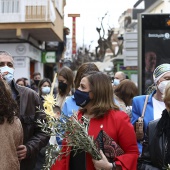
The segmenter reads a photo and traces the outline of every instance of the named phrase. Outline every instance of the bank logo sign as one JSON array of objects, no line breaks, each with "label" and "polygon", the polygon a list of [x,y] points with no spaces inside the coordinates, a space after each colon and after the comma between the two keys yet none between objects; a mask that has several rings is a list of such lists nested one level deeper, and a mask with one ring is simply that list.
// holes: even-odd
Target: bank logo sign
[{"label": "bank logo sign", "polygon": [[54,52],[42,52],[42,63],[56,63],[56,53]]},{"label": "bank logo sign", "polygon": [[170,39],[170,34],[169,33],[159,34],[154,34],[148,33],[148,37],[151,38],[157,38]]}]

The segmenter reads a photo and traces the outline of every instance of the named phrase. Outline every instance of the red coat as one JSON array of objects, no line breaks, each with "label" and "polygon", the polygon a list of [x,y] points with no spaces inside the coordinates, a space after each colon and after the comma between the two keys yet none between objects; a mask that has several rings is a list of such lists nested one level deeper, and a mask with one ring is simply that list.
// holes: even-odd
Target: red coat
[{"label": "red coat", "polygon": [[[98,119],[92,118],[90,121],[88,133],[90,136],[94,136],[94,140],[96,138],[101,128],[113,139],[117,142],[124,151],[125,153],[122,155],[115,158],[116,165],[120,165],[122,168],[122,170],[136,170],[137,165],[137,161],[138,155],[139,155],[137,146],[136,137],[133,126],[131,124],[129,118],[127,114],[121,111],[110,110],[103,118]],[[52,166],[51,170],[69,170],[69,162],[70,156],[65,156],[67,157],[63,157],[61,161],[56,161],[56,163]],[[87,152],[86,157],[86,170],[95,170],[94,165],[93,167],[92,157]],[[79,112],[78,118],[81,118],[82,114],[83,113]]]}]

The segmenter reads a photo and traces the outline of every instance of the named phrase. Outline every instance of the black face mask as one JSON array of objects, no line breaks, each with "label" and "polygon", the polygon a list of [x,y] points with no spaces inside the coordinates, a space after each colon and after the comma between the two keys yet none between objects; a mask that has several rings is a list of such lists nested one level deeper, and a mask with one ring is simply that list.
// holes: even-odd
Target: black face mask
[{"label": "black face mask", "polygon": [[59,87],[58,85],[59,91],[60,89],[62,93],[65,93],[67,89],[67,84],[62,82],[59,82]]},{"label": "black face mask", "polygon": [[37,87],[38,85],[40,81],[41,80],[34,80],[34,82],[36,85]]}]

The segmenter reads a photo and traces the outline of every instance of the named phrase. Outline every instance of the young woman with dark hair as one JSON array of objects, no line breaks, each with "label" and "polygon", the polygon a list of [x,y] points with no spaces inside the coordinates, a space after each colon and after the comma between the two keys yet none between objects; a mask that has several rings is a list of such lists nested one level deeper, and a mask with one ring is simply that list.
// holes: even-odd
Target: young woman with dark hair
[{"label": "young woman with dark hair", "polygon": [[40,81],[38,85],[38,93],[42,101],[44,101],[44,96],[45,96],[50,93],[51,89],[51,84],[52,86],[50,79],[46,78],[44,78],[41,80]]},{"label": "young woman with dark hair", "polygon": [[22,86],[26,86],[26,82],[25,82],[24,78],[20,78],[16,80],[16,84]]},{"label": "young woman with dark hair", "polygon": [[73,83],[74,75],[72,70],[68,67],[65,66],[63,67],[59,70],[57,78],[58,80],[58,90],[57,90],[58,92],[56,98],[57,103],[56,105],[60,107],[61,110],[62,108],[67,96],[71,95],[71,92],[73,87]]},{"label": "young woman with dark hair", "polygon": [[0,158],[0,165],[2,170],[12,169],[19,170],[20,168],[20,164],[19,159],[17,154],[17,150],[18,146],[22,144],[23,140],[23,131],[21,123],[18,117],[18,108],[17,104],[13,98],[12,99],[11,91],[9,86],[5,81],[0,78],[0,126],[0,141],[1,145]]}]

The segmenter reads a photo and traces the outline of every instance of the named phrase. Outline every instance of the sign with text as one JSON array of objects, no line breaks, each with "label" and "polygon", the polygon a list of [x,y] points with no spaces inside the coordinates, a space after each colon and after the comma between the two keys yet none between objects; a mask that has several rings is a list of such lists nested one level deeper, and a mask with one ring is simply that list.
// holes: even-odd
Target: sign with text
[{"label": "sign with text", "polygon": [[18,68],[19,67],[25,67],[26,65],[26,58],[21,56],[17,56],[19,57],[14,57],[14,64],[15,62],[14,66]]},{"label": "sign with text", "polygon": [[56,53],[54,52],[42,52],[42,63],[56,63]]}]

